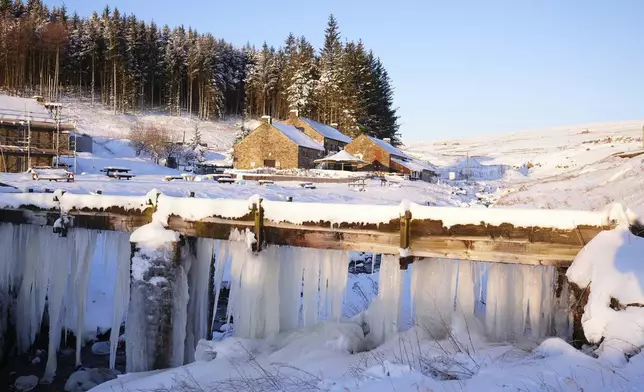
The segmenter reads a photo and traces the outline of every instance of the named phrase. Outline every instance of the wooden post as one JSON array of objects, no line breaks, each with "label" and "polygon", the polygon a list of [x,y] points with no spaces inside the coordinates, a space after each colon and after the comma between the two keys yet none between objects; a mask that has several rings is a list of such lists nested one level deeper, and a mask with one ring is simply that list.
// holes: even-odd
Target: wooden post
[{"label": "wooden post", "polygon": [[258,202],[253,204],[254,225],[255,243],[253,246],[253,252],[259,252],[262,250],[263,236],[263,225],[264,211],[262,205],[262,199],[260,198]]},{"label": "wooden post", "polygon": [[[410,250],[410,227],[412,216],[410,211],[405,211],[404,215],[400,216],[400,250]],[[400,268],[407,271],[409,263],[410,265],[413,261],[413,256],[405,256],[400,258]]]},{"label": "wooden post", "polygon": [[172,366],[173,350],[173,328],[185,328],[186,326],[173,325],[173,300],[177,290],[180,273],[180,246],[178,242],[157,245],[153,243],[133,243],[132,264],[131,292],[126,327],[127,371],[132,372],[148,371],[168,368]]}]

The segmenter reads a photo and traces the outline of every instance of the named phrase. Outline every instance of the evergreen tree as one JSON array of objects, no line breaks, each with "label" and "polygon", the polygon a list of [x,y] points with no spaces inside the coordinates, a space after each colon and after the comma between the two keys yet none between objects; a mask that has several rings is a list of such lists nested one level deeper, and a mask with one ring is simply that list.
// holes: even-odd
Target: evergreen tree
[{"label": "evergreen tree", "polygon": [[331,124],[338,121],[340,110],[340,99],[341,95],[340,84],[342,77],[342,44],[340,40],[340,33],[337,21],[331,13],[328,21],[328,25],[325,31],[325,36],[324,45],[320,55],[320,77],[318,82],[316,91],[317,99],[318,117],[320,121]]},{"label": "evergreen tree", "polygon": [[354,136],[361,132],[397,140],[398,120],[393,103],[393,87],[385,68],[375,55],[367,52],[361,41],[343,44],[337,21],[333,15],[329,16],[323,46],[318,55],[306,38],[289,34],[281,48],[275,48],[266,43],[258,50],[250,45],[238,49],[225,41],[184,26],[158,28],[155,24],[137,20],[135,15],[122,16],[118,9],[105,8],[85,19],[74,13],[69,18],[65,6],[49,8],[40,0],[0,0],[0,89],[14,94],[29,95],[39,94],[53,100],[61,96],[59,88],[107,105],[117,112],[141,111],[154,107],[165,108],[171,114],[180,115],[184,111],[203,120],[234,114],[257,117],[265,114],[285,118],[291,109],[296,109],[303,115],[328,123],[339,123],[342,130]]}]

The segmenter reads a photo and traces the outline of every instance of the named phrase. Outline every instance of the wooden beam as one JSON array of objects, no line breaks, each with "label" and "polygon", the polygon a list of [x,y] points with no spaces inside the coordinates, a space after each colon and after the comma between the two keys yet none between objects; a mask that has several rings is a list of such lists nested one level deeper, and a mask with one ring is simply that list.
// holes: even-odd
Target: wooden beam
[{"label": "wooden beam", "polygon": [[[299,224],[272,221],[265,219],[263,206],[259,203],[248,215],[237,219],[229,219],[215,216],[192,222],[174,214],[168,218],[168,228],[187,236],[228,240],[232,230],[252,229],[258,241],[258,251],[264,244],[283,245],[324,249],[361,251],[399,255],[401,249],[411,249],[411,257],[431,257],[537,265],[569,266],[578,252],[604,228],[596,226],[581,226],[567,230],[538,227],[517,227],[510,224],[492,225],[481,223],[477,225],[456,225],[446,228],[440,220],[412,220],[410,213],[382,225],[355,223],[306,222]],[[117,208],[105,210],[73,210],[68,213],[71,227],[101,230],[113,230],[130,232],[152,220],[153,206],[144,210],[128,211]],[[42,210],[32,207],[0,209],[0,222],[52,226],[61,213],[56,210]]]}]

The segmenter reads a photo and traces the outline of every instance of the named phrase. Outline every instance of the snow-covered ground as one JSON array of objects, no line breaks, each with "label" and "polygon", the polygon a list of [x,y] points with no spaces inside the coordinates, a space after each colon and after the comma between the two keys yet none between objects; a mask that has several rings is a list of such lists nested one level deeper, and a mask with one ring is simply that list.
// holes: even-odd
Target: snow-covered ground
[{"label": "snow-covered ground", "polygon": [[[63,114],[75,119],[80,130],[94,136],[94,154],[79,154],[76,183],[36,182],[24,174],[0,174],[0,182],[20,188],[62,188],[74,193],[91,193],[99,190],[108,195],[146,195],[153,187],[170,196],[184,196],[193,191],[196,198],[227,198],[246,199],[258,194],[269,200],[283,200],[290,196],[297,202],[399,205],[403,198],[424,205],[489,208],[506,207],[601,210],[614,201],[622,203],[644,217],[644,155],[621,159],[614,154],[642,149],[642,121],[594,124],[450,141],[411,143],[404,148],[410,154],[439,166],[443,179],[440,184],[396,180],[392,186],[381,187],[379,182],[369,182],[363,191],[340,184],[317,184],[317,189],[304,189],[295,181],[262,186],[253,180],[224,185],[213,182],[164,181],[163,176],[182,174],[136,156],[124,138],[136,122],[153,122],[186,131],[187,140],[194,128],[194,120],[149,113],[142,116],[115,115],[110,111],[84,102],[67,101]],[[360,314],[377,294],[379,278],[377,274],[349,275],[343,311],[344,319],[342,324],[325,323],[294,330],[263,340],[228,338],[203,345],[203,349],[217,358],[166,371],[127,375],[98,387],[96,391],[143,390],[292,391],[561,391],[639,391],[644,380],[644,354],[635,354],[627,360],[616,361],[614,357],[595,357],[575,349],[557,337],[542,342],[526,341],[504,344],[489,342],[483,325],[454,322],[447,338],[435,342],[423,328],[414,327],[389,337],[385,343],[373,350],[363,352],[365,341]],[[585,252],[576,275],[570,278],[583,284],[589,268],[607,259],[617,266],[627,266],[630,270],[605,269],[612,280],[600,283],[626,304],[641,301],[642,273],[636,268],[641,252],[629,246],[638,242],[622,231],[599,238],[603,252]],[[95,255],[92,269],[86,331],[109,328],[114,321],[103,308],[111,307],[117,263]],[[603,296],[592,303],[593,316],[585,318],[596,339],[602,337],[601,327],[609,328],[609,338],[617,341],[623,337],[618,326],[624,320],[610,312]],[[204,140],[218,152],[229,150],[240,119],[220,122],[200,124]],[[137,176],[129,181],[111,180],[99,172],[104,166],[126,166]],[[404,298],[409,298],[409,274],[405,272]],[[450,172],[472,181],[447,181]],[[411,317],[409,301],[401,301],[402,312]],[[627,321],[639,321],[638,307],[627,310],[636,314]],[[619,287],[631,287],[634,294],[624,293]]]}]

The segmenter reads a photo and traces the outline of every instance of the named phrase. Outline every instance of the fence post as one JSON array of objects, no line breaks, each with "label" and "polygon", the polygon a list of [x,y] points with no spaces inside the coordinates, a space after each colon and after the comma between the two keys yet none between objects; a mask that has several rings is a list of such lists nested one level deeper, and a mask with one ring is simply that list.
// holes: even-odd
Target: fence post
[{"label": "fence post", "polygon": [[[410,250],[410,227],[412,216],[411,212],[407,210],[400,218],[400,249],[407,252]],[[401,270],[407,270],[409,265],[413,262],[413,256],[408,255],[401,256],[399,260]]]},{"label": "fence post", "polygon": [[262,250],[263,236],[263,230],[264,210],[262,204],[262,199],[260,198],[257,203],[253,203],[254,227],[254,232],[256,241],[253,245],[253,252],[259,252]]}]

